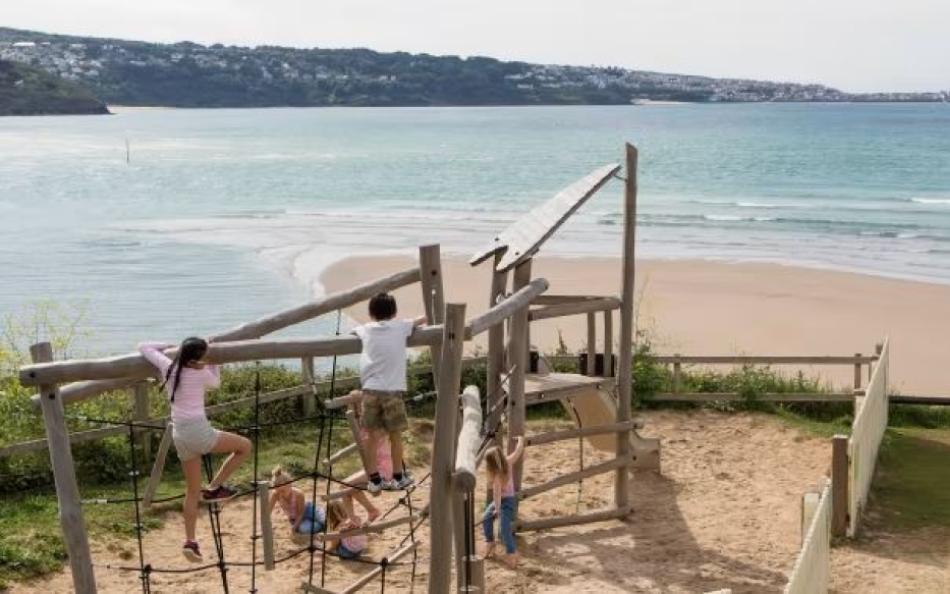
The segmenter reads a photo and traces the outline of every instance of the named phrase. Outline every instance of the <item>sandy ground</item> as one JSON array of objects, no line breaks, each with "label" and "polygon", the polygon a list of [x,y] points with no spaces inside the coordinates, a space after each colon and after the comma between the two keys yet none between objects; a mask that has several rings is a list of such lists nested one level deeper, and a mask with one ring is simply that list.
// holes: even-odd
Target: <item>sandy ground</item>
[{"label": "sandy ground", "polygon": [[[904,394],[950,394],[950,380],[946,363],[950,358],[950,287],[847,273],[768,264],[722,263],[699,261],[639,261],[637,272],[637,315],[639,328],[650,334],[658,352],[704,355],[754,354],[761,355],[833,355],[870,354],[886,334],[892,343],[891,385]],[[534,274],[550,280],[552,294],[618,295],[620,288],[620,264],[618,259],[563,259],[539,257],[534,264]],[[472,270],[464,259],[446,256],[443,263],[447,300],[467,302],[469,317],[486,309],[490,272],[488,263]],[[354,257],[335,264],[325,272],[321,280],[329,293],[412,266],[416,260],[407,256]],[[569,349],[580,350],[587,339],[585,316],[575,316],[532,324],[532,341],[546,351],[555,348],[560,330]],[[851,386],[853,371],[848,367],[805,369],[810,376],[820,375],[837,386]],[[397,292],[403,315],[417,315],[422,309],[417,285]],[[347,312],[358,319],[365,319],[364,305]],[[598,321],[598,341],[603,339]]]},{"label": "sandy ground", "polygon": [[867,530],[855,541],[843,543],[832,550],[831,582],[831,592],[837,594],[862,594],[866,592],[921,594],[945,594],[950,591],[950,529],[943,527],[933,527],[906,533],[896,533],[879,530]]},{"label": "sandy ground", "polygon": [[[519,539],[524,559],[518,571],[511,571],[490,560],[486,570],[490,592],[655,592],[692,593],[731,587],[735,593],[780,592],[799,548],[800,497],[826,473],[831,450],[826,440],[808,437],[766,415],[655,411],[642,415],[648,425],[643,434],[662,437],[663,476],[645,472],[632,478],[632,501],[636,511],[627,522],[614,521],[528,534]],[[522,504],[521,512],[527,519],[609,507],[613,490],[613,473],[584,481],[579,502],[576,484],[540,495]],[[526,484],[540,483],[578,467],[578,442],[568,441],[528,449]],[[146,536],[146,561],[157,567],[188,567],[179,553],[182,525],[178,513],[169,513],[165,527]],[[250,559],[251,510],[249,500],[230,503],[223,512],[226,559]],[[306,554],[270,572],[258,571],[258,589],[263,593],[293,592],[307,575],[309,561]],[[153,578],[153,592],[220,592],[220,574],[213,568],[200,574],[182,575],[157,574]],[[133,540],[95,541],[93,554],[97,564],[135,565],[137,555]],[[365,565],[330,559],[327,566],[327,587],[339,589],[371,568]],[[136,574],[100,568],[97,577],[101,592],[133,592],[138,588]],[[12,593],[70,592],[67,571],[12,589]],[[406,529],[394,529],[371,540],[370,554],[378,559],[392,549],[407,535]],[[386,591],[409,591],[410,566],[397,566],[387,572]],[[425,583],[428,571],[427,529],[421,529],[417,590]],[[249,590],[249,569],[230,569],[231,592]],[[199,535],[209,562],[215,559],[206,520],[199,521]],[[282,522],[277,528],[278,556],[295,549]],[[531,423],[529,432],[568,427],[564,422]],[[584,459],[588,465],[609,456],[585,446]],[[425,422],[415,428],[424,440],[432,428]],[[429,498],[423,486],[413,499],[417,505]],[[393,501],[394,495],[386,494],[384,504]],[[379,589],[378,579],[368,591]]]}]

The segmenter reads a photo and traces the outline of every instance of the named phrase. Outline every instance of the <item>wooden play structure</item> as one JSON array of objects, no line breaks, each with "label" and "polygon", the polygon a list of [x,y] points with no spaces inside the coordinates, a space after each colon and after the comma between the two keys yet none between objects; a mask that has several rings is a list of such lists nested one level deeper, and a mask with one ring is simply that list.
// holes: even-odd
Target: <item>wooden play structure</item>
[{"label": "wooden play structure", "polygon": [[[510,225],[470,260],[473,267],[489,260],[493,269],[488,311],[465,322],[465,303],[445,303],[439,245],[421,246],[417,266],[214,335],[206,360],[219,364],[271,360],[298,360],[302,370],[302,386],[243,400],[242,406],[255,406],[285,398],[300,398],[305,417],[348,425],[355,441],[338,452],[322,451],[319,443],[311,479],[326,481],[326,501],[353,489],[333,479],[332,466],[346,455],[362,455],[351,396],[321,398],[314,371],[314,358],[356,354],[362,347],[356,336],[335,336],[310,339],[265,340],[267,334],[363,302],[377,293],[419,283],[428,324],[415,330],[407,344],[430,349],[436,396],[429,502],[412,515],[376,523],[344,534],[402,529],[414,531],[429,522],[429,593],[450,592],[454,571],[459,592],[484,592],[483,564],[474,552],[475,480],[484,452],[493,444],[503,446],[522,436],[530,449],[566,439],[586,439],[593,447],[614,454],[610,460],[531,486],[522,483],[522,462],[514,470],[518,496],[523,499],[605,472],[615,472],[614,501],[609,508],[590,513],[541,519],[519,518],[516,525],[519,532],[624,518],[631,514],[629,486],[631,469],[659,470],[659,440],[643,438],[636,432],[642,425],[631,417],[637,175],[637,150],[626,145],[626,164],[600,167]],[[142,384],[154,371],[138,353],[100,359],[53,361],[47,342],[32,347],[33,364],[21,369],[21,383],[39,387],[34,399],[44,418],[63,531],[75,590],[83,594],[96,592],[96,582],[66,424],[66,406],[116,389],[132,389],[136,395],[136,419],[98,430],[103,435],[127,432],[131,442],[155,429],[163,432],[151,473],[139,497],[138,482],[133,473],[136,526],[141,544],[140,504],[152,503],[172,439],[166,419],[148,419],[148,393]],[[614,178],[623,180],[623,245],[620,296],[550,295],[547,280],[532,277],[532,259],[562,224],[602,187]],[[533,321],[584,314],[588,322],[588,345],[583,373],[555,373],[544,359],[531,353],[530,328]],[[559,401],[578,423],[575,429],[526,435],[526,407],[554,400]],[[464,343],[484,333],[488,335],[486,394],[461,385]],[[354,583],[336,589],[313,583],[313,571],[301,589],[313,592],[353,592],[359,590],[418,547],[415,539],[387,554]],[[254,522],[255,556],[259,529],[263,560],[250,562],[252,568],[274,569],[273,528],[265,514]],[[159,570],[147,564],[147,552],[139,546],[139,571],[144,593],[149,591],[149,574]],[[248,495],[265,503],[269,486],[257,476]],[[596,353],[596,317],[602,318],[604,352]],[[619,337],[614,355],[613,312],[619,310]],[[226,562],[219,550],[222,584],[227,592]],[[313,559],[315,539],[309,539],[308,551]]]}]

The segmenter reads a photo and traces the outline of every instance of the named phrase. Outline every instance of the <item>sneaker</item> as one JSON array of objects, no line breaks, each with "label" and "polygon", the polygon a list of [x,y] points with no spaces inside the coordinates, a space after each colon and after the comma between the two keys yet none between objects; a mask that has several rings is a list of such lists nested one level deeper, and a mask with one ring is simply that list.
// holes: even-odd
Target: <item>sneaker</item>
[{"label": "sneaker", "polygon": [[414,479],[407,473],[405,473],[397,480],[390,481],[392,491],[393,490],[404,490],[410,488],[414,483]]},{"label": "sneaker", "polygon": [[230,500],[238,494],[236,490],[227,486],[222,485],[214,489],[202,489],[202,501],[206,503],[218,503]]},{"label": "sneaker", "polygon": [[384,489],[388,481],[380,480],[379,482],[369,481],[366,487],[367,491],[372,494],[377,494]]},{"label": "sneaker", "polygon": [[198,543],[195,541],[186,540],[183,545],[182,550],[184,557],[192,562],[201,562],[203,558],[200,551]]}]

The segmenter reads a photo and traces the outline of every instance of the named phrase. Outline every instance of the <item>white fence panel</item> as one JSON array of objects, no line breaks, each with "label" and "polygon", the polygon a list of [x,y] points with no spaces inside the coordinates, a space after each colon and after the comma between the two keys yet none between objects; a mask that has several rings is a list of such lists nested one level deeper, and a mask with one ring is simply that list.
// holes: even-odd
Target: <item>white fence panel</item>
[{"label": "white fence panel", "polygon": [[866,503],[876,465],[879,449],[888,421],[888,375],[889,345],[886,339],[864,396],[856,400],[856,412],[849,443],[849,517],[848,536],[855,536],[863,508]]},{"label": "white fence panel", "polygon": [[828,589],[830,573],[830,554],[832,506],[831,485],[830,480],[821,491],[817,508],[808,527],[801,550],[784,591],[787,594],[825,594]]}]

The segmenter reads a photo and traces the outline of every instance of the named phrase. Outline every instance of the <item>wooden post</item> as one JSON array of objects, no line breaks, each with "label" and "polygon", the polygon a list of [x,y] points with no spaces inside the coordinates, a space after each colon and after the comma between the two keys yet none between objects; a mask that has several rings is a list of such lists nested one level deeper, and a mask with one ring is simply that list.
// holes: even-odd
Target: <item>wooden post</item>
[{"label": "wooden post", "polygon": [[[854,365],[854,389],[857,390],[861,389],[862,383],[861,367],[861,363],[857,362]],[[862,357],[862,353],[855,353],[855,357],[858,358]]]},{"label": "wooden post", "polygon": [[461,360],[464,343],[465,304],[447,304],[445,312],[441,352],[441,365],[438,383],[431,469],[430,510],[430,567],[429,594],[441,594],[450,591],[453,553],[453,494],[452,482],[461,372]]},{"label": "wooden post", "polygon": [[672,381],[672,390],[674,394],[680,393],[681,389],[681,364],[679,360],[678,361],[680,354],[675,354],[676,359],[673,364]]},{"label": "wooden post", "polygon": [[[149,393],[149,387],[147,382],[140,382],[134,385],[133,393],[134,397],[133,421],[144,422],[150,420]],[[144,458],[147,462],[152,457],[152,431],[144,428],[142,438]]]},{"label": "wooden post", "polygon": [[463,593],[478,593],[482,594],[486,592],[485,585],[484,560],[476,555],[463,559],[463,566],[462,571],[464,571],[464,563],[468,562],[470,571],[470,582],[467,588],[460,584],[458,592]]},{"label": "wooden post", "polygon": [[274,536],[272,522],[269,505],[269,496],[268,483],[265,481],[260,481],[257,486],[258,492],[260,515],[260,524],[265,570],[269,571],[273,570],[275,566],[274,551]]},{"label": "wooden post", "polygon": [[832,439],[832,536],[844,536],[848,525],[848,494],[849,474],[848,451],[848,436],[837,434]]},{"label": "wooden post", "polygon": [[151,506],[161,478],[165,464],[167,455],[172,442],[172,433],[173,429],[171,423],[168,423],[164,432],[157,451],[150,476],[147,483],[143,497],[143,505],[147,508]]},{"label": "wooden post", "polygon": [[603,312],[604,324],[604,377],[612,377],[616,374],[613,365],[613,335],[612,310],[606,310]]},{"label": "wooden post", "polygon": [[[626,146],[626,174],[624,192],[623,254],[621,324],[620,335],[618,375],[618,396],[616,420],[619,424],[630,419],[633,396],[632,383],[632,360],[634,335],[635,253],[636,212],[637,208],[637,149],[629,143]],[[629,509],[628,466],[617,468],[615,480],[615,504],[618,509]],[[630,432],[617,434],[617,458],[631,456]]]},{"label": "wooden post", "polygon": [[587,363],[585,373],[588,377],[596,375],[596,314],[590,311],[587,315]]},{"label": "wooden post", "polygon": [[[528,308],[526,307],[513,315],[507,352],[508,356],[508,367],[512,370],[509,378],[508,451],[513,451],[516,437],[525,435],[526,406],[524,397],[525,389],[525,377],[527,370],[527,351],[525,346],[528,328]],[[515,267],[512,291],[517,291],[530,283],[532,259],[528,259]],[[520,489],[523,463],[523,459],[516,463],[512,473],[516,491]]]},{"label": "wooden post", "polygon": [[[73,579],[73,587],[78,594],[94,594],[97,590],[88,539],[84,523],[80,497],[62,403],[57,384],[39,385],[40,400],[47,436],[51,463],[58,500],[60,523]],[[31,346],[30,351],[33,363],[43,363],[53,361],[51,343],[43,342]]]},{"label": "wooden post", "polygon": [[[301,371],[302,381],[304,384],[311,385],[315,382],[315,370],[313,357],[303,357],[301,360]],[[316,393],[307,393],[303,395],[303,413],[305,417],[313,417],[316,413]],[[330,393],[329,398],[335,396]]]},{"label": "wooden post", "polygon": [[[505,323],[494,325],[488,329],[488,352],[486,364],[486,402],[485,411],[494,411],[488,415],[486,426],[488,431],[496,431],[493,439],[494,445],[501,447],[503,443],[499,423],[503,410],[496,404],[502,401],[502,376],[505,370]],[[494,307],[500,299],[504,298],[508,282],[508,271],[499,272],[496,268],[504,253],[498,252],[494,255],[489,303],[489,308]],[[491,485],[486,485],[486,499],[491,500]]]},{"label": "wooden post", "polygon": [[[424,245],[419,248],[421,290],[425,314],[429,325],[442,324],[445,307],[444,300],[444,291],[439,244]],[[433,383],[438,384],[438,374],[440,366],[440,348],[437,344],[429,347],[433,368]]]},{"label": "wooden post", "polygon": [[357,450],[359,454],[363,468],[369,473],[368,456],[361,438],[360,426],[357,420],[355,411],[353,410],[356,405],[350,405],[350,409],[345,414],[351,430],[351,435],[355,444],[357,444]]}]

